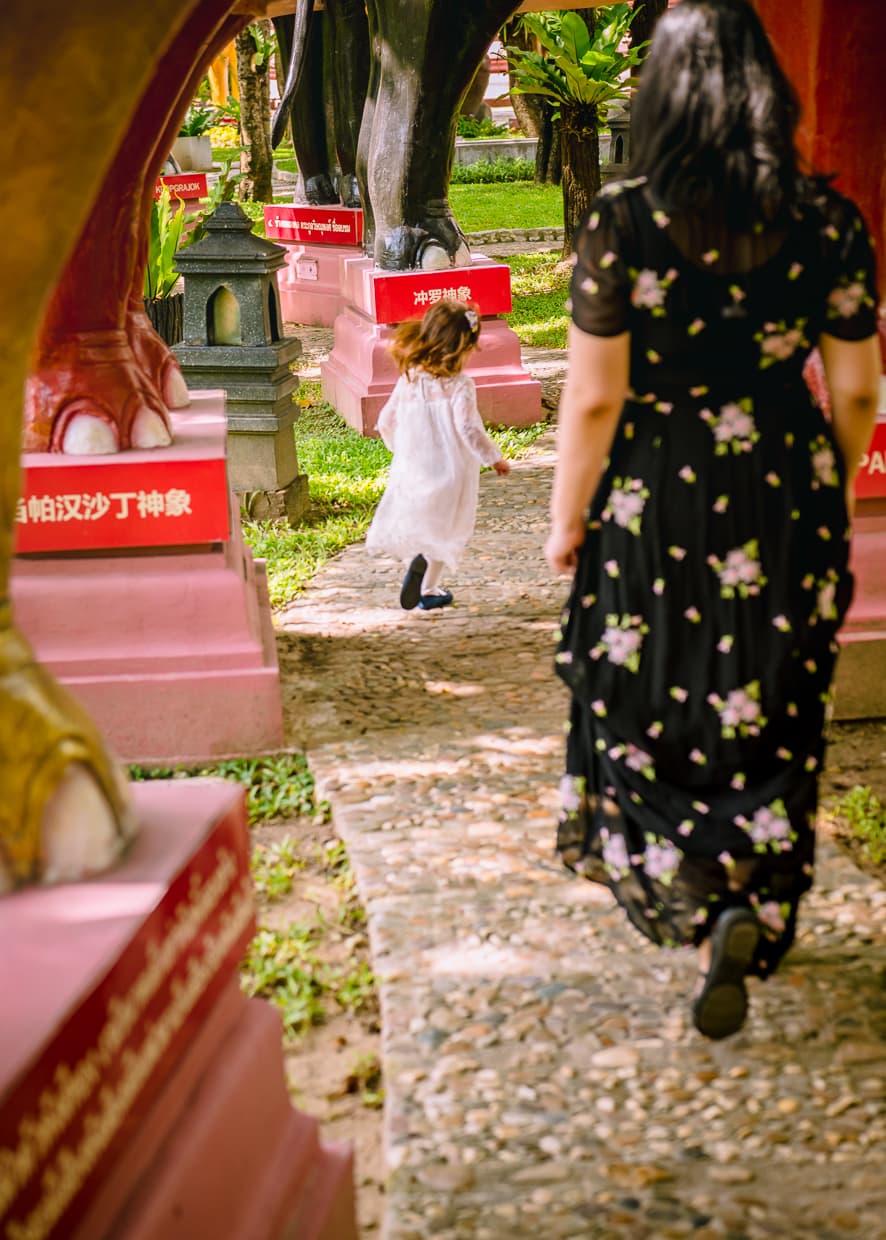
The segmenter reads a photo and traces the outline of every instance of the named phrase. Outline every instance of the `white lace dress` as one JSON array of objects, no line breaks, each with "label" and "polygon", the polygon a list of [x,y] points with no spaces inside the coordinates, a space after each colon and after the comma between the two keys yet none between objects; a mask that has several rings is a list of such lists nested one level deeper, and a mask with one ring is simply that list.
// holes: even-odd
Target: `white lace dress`
[{"label": "white lace dress", "polygon": [[428,560],[441,561],[453,571],[473,531],[478,497],[480,464],[491,465],[501,458],[501,451],[485,430],[477,405],[475,381],[464,374],[441,380],[422,372],[414,372],[409,376],[401,376],[378,418],[378,432],[393,455],[387,487],[368,531],[366,545],[370,553],[390,555],[408,563],[420,552]]}]

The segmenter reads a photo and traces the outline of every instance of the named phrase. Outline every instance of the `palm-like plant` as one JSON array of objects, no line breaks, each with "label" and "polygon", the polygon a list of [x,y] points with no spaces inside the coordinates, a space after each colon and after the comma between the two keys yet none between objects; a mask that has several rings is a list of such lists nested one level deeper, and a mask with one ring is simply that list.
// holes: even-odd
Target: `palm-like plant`
[{"label": "palm-like plant", "polygon": [[599,8],[592,32],[576,12],[526,14],[521,18],[525,28],[537,40],[538,52],[509,47],[518,93],[541,95],[554,103],[559,118],[562,152],[564,213],[564,254],[568,254],[577,222],[600,188],[599,131],[603,108],[611,102],[627,100],[633,80],[629,73],[639,63],[645,43],[628,49],[625,45],[634,13],[627,2]]}]

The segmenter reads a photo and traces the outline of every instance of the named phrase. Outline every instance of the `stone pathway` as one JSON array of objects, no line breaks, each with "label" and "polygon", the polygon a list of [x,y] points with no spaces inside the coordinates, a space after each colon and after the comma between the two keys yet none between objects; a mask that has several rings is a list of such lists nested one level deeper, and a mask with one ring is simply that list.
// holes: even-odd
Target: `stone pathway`
[{"label": "stone pathway", "polygon": [[352,547],[323,568],[310,589],[278,616],[290,740],[305,747],[355,869],[367,910],[383,1008],[387,1154],[390,1171],[386,1240],[665,1240],[687,1236],[703,1240],[875,1240],[886,1237],[886,1107],[884,1103],[886,892],[828,845],[821,846],[817,890],[806,900],[798,944],[776,979],[751,986],[752,1015],[741,1034],[723,1043],[708,1043],[690,1028],[686,1000],[695,973],[691,953],[657,951],[630,928],[606,891],[564,873],[551,854],[566,699],[551,671],[552,640],[564,584],[551,581],[541,555],[554,442],[548,434],[507,479],[484,473],[476,539],[452,585],[458,605],[441,613],[403,613],[398,606],[400,567]]}]

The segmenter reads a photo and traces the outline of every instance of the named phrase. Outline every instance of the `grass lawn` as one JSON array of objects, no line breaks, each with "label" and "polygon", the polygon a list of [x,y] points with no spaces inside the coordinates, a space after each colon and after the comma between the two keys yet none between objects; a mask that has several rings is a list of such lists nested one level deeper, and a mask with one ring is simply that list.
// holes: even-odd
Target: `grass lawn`
[{"label": "grass lawn", "polygon": [[449,195],[454,214],[464,232],[482,231],[500,228],[514,228],[527,229],[545,227],[563,227],[562,190],[555,186],[540,186],[530,182],[512,182],[496,184],[467,184],[451,185]]},{"label": "grass lawn", "polygon": [[[256,555],[266,559],[271,605],[280,607],[295,596],[330,556],[362,538],[385,486],[390,455],[380,440],[364,438],[346,425],[333,409],[321,399],[319,382],[303,382],[296,397],[303,410],[296,424],[296,443],[300,467],[310,479],[311,510],[305,521],[295,529],[283,524],[243,520],[244,536]],[[509,460],[521,456],[546,428],[544,424],[523,428],[497,428],[491,432]]]},{"label": "grass lawn", "polygon": [[511,326],[516,332],[522,345],[553,348],[565,348],[569,318],[565,309],[571,271],[569,264],[561,259],[558,251],[511,256],[507,260],[511,269],[512,281],[513,310],[507,317]]}]

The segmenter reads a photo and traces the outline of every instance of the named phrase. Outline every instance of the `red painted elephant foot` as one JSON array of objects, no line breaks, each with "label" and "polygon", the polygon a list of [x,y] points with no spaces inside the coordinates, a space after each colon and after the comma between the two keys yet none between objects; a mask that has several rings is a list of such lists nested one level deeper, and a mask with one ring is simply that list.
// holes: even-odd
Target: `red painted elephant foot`
[{"label": "red painted elephant foot", "polygon": [[174,353],[155,331],[140,301],[132,300],[127,308],[126,333],[136,361],[147,384],[156,387],[166,409],[177,409],[187,407],[190,402],[189,393]]},{"label": "red painted elephant foot", "polygon": [[55,343],[51,351],[40,358],[27,383],[23,447],[25,451],[48,451],[89,455],[108,454],[131,448],[165,447],[173,441],[167,412],[154,383],[145,376],[124,329],[77,333]]}]

